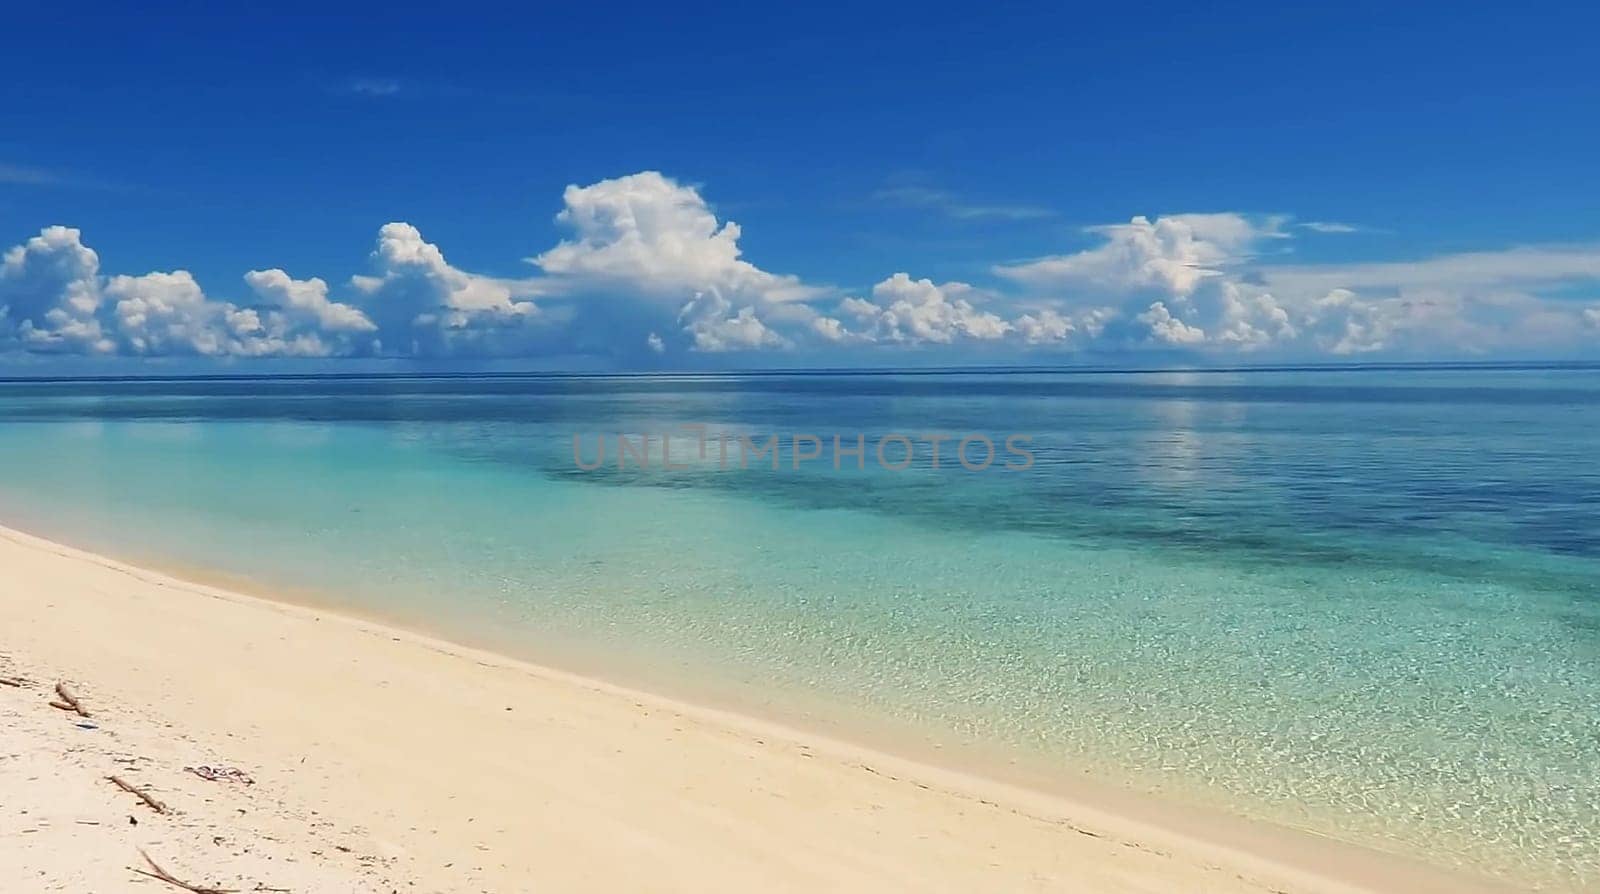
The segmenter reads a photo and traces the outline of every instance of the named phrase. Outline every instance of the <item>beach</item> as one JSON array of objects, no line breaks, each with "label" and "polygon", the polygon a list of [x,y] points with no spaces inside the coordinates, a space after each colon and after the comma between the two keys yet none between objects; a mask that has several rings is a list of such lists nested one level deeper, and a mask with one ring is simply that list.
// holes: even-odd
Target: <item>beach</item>
[{"label": "beach", "polygon": [[[189,583],[8,529],[0,529],[0,674],[25,685],[1,686],[0,875],[31,891],[158,889],[140,850],[171,876],[197,886],[263,891],[804,890],[1278,891],[1463,890],[1464,880],[1389,858],[1263,832],[1263,848],[1229,846],[1076,803],[788,729],[487,654],[362,620]],[[51,706],[57,682],[86,709],[87,717]],[[167,808],[161,813],[107,779],[114,775]]]}]

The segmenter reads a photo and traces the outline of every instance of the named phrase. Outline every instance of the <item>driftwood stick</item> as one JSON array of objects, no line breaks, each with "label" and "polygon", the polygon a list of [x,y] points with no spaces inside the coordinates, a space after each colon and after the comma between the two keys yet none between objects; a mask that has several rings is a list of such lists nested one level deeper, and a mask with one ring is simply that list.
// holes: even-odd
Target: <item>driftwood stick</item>
[{"label": "driftwood stick", "polygon": [[140,848],[139,852],[151,869],[147,870],[130,867],[133,872],[162,881],[168,884],[190,892],[194,894],[236,894],[235,889],[224,889],[193,885],[176,878],[156,864],[144,850]]},{"label": "driftwood stick", "polygon": [[73,711],[82,717],[88,718],[90,714],[83,708],[79,700],[66,688],[64,683],[58,683],[55,687],[55,691],[60,700],[50,702],[51,706],[59,709]]},{"label": "driftwood stick", "polygon": [[161,814],[165,814],[169,812],[167,807],[144,791],[139,789],[117,776],[113,775],[105,778],[123,790],[136,796],[152,809]]}]

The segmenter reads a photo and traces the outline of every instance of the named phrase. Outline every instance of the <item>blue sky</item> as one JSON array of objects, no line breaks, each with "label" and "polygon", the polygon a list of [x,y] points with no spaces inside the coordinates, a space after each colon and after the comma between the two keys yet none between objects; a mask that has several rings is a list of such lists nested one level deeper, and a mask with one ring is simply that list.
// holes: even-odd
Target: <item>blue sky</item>
[{"label": "blue sky", "polygon": [[1578,7],[1398,10],[1350,5],[1328,10],[1189,4],[943,13],[920,7],[569,8],[411,14],[391,6],[266,13],[28,8],[8,14],[8,52],[0,56],[0,251],[15,245],[0,269],[0,364],[30,370],[101,359],[398,358],[467,365],[491,356],[558,368],[1100,362],[1576,357],[1600,354],[1600,81],[1590,57],[1599,14]]}]

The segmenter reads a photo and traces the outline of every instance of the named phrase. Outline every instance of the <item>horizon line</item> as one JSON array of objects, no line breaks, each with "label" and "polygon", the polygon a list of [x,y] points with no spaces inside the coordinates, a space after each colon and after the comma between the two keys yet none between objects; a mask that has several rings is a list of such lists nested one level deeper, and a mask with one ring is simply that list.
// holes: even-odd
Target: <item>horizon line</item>
[{"label": "horizon line", "polygon": [[1524,361],[1401,361],[1203,366],[1004,366],[898,367],[812,367],[704,370],[606,371],[490,371],[265,373],[207,373],[152,375],[72,375],[0,376],[0,384],[154,382],[271,380],[395,380],[418,379],[598,379],[699,377],[710,378],[765,377],[1002,375],[1053,374],[1057,375],[1241,374],[1285,372],[1348,372],[1600,370],[1600,360],[1528,360]]}]

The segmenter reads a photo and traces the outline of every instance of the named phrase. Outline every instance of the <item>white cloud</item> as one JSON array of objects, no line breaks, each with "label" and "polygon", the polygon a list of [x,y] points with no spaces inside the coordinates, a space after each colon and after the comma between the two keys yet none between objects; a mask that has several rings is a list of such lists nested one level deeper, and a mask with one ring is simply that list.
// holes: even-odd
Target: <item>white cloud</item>
[{"label": "white cloud", "polygon": [[55,225],[41,230],[40,234],[6,252],[0,265],[0,346],[9,340],[33,352],[108,353],[116,349],[114,343],[103,336],[98,317],[101,300],[99,289],[99,260],[96,253],[82,243],[80,230]]},{"label": "white cloud", "polygon": [[805,284],[796,276],[771,273],[743,258],[738,223],[719,220],[699,191],[650,170],[589,185],[567,187],[557,223],[570,230],[571,236],[530,260],[545,274],[536,280],[542,293],[565,305],[582,340],[594,347],[604,338],[616,354],[627,356],[642,339],[652,354],[660,353],[647,336],[673,327],[688,334],[691,349],[704,352],[792,347],[793,337],[824,336],[812,328],[816,313],[802,302],[829,294],[831,290]]},{"label": "white cloud", "polygon": [[104,293],[113,304],[117,334],[135,354],[191,354],[216,355],[225,353],[226,334],[233,331],[228,314],[231,309],[219,304],[208,304],[203,291],[188,271],[156,272],[137,277],[122,275],[110,277]]},{"label": "white cloud", "polygon": [[1316,345],[1320,350],[1339,356],[1371,352],[1382,350],[1393,335],[1396,327],[1396,316],[1379,303],[1361,301],[1355,293],[1345,289],[1334,289],[1315,301],[1306,317],[1305,326],[1312,334]]},{"label": "white cloud", "polygon": [[1519,355],[1599,349],[1600,244],[1541,245],[1403,261],[1326,264],[1280,264],[1261,249],[1295,231],[1337,232],[1346,225],[1231,214],[1177,214],[1088,229],[1098,243],[1076,252],[994,269],[998,287],[892,274],[858,298],[763,269],[742,256],[739,225],[718,218],[697,190],[651,171],[567,189],[559,221],[569,237],[534,258],[539,274],[511,280],[457,268],[412,225],[395,221],[380,228],[370,274],[337,285],[267,266],[244,274],[245,299],[237,303],[207,294],[187,270],[108,276],[78,230],[52,226],[0,255],[0,351],[100,354],[235,356],[610,355],[617,363],[652,363],[677,352],[933,349],[1006,351],[1180,349],[1201,356],[1345,356],[1367,354],[1413,357]]},{"label": "white cloud", "polygon": [[513,348],[516,333],[538,310],[533,302],[518,299],[532,289],[490,277],[468,273],[449,264],[438,247],[425,241],[417,228],[405,222],[391,222],[380,229],[377,247],[372,255],[380,275],[354,277],[351,284],[364,295],[365,315],[377,325],[382,349],[391,353],[432,355],[472,350],[495,354]]},{"label": "white cloud", "polygon": [[215,357],[323,357],[335,353],[335,348],[320,331],[296,326],[290,317],[280,312],[238,307],[231,303],[208,299],[190,272],[181,270],[133,276],[112,276],[103,289],[112,311],[113,331],[124,353],[155,356],[192,355]]},{"label": "white cloud", "polygon": [[[1236,214],[1135,218],[1131,224],[1092,228],[1104,241],[1084,251],[996,269],[997,273],[1035,292],[1057,295],[1057,301],[1121,297],[1122,307],[1102,317],[1101,322],[1122,322],[1106,330],[1114,345],[1127,348],[1145,341],[1215,353],[1266,351],[1302,355],[1386,352],[1406,356],[1450,356],[1546,350],[1575,345],[1573,332],[1582,327],[1582,312],[1556,294],[1579,283],[1600,283],[1600,246],[1579,244],[1538,246],[1443,256],[1419,261],[1354,264],[1273,264],[1257,258],[1263,240],[1288,238],[1282,216],[1258,221]],[[1350,225],[1313,222],[1297,226],[1319,232],[1353,232]],[[1077,340],[1099,338],[1084,327]],[[1086,311],[1072,311],[1067,318],[1083,317]]]},{"label": "white cloud", "polygon": [[876,319],[880,312],[880,306],[867,300],[847,295],[840,303],[838,307],[839,313],[864,321],[871,321]]},{"label": "white cloud", "polygon": [[823,341],[836,344],[846,343],[852,339],[852,335],[838,319],[818,315],[811,320],[810,325],[812,332]]},{"label": "white cloud", "polygon": [[328,284],[321,279],[296,280],[280,269],[248,272],[244,278],[261,303],[245,312],[254,314],[254,330],[270,352],[304,356],[368,354],[375,352],[377,326],[365,313],[350,305],[328,299]]},{"label": "white cloud", "polygon": [[1205,280],[1248,257],[1252,247],[1262,239],[1282,237],[1282,217],[1257,222],[1237,213],[1168,215],[1151,220],[1143,216],[1134,217],[1129,223],[1091,228],[1090,232],[1105,237],[1103,245],[1072,254],[1047,257],[1020,264],[996,266],[995,274],[1035,289],[1083,288],[1115,293],[1150,289],[1175,296],[1189,295]]},{"label": "white cloud", "polygon": [[[1189,348],[1214,347],[1248,350],[1268,347],[1296,334],[1288,314],[1266,290],[1246,287],[1239,278],[1263,240],[1284,238],[1285,217],[1253,219],[1239,213],[1169,215],[1156,218],[1135,217],[1130,223],[1090,228],[1090,232],[1103,238],[1101,244],[1073,254],[1055,256],[1023,264],[996,268],[996,273],[1037,292],[1121,299],[1121,309],[1099,305],[1084,310],[1083,339],[1097,339],[1108,322],[1124,321],[1113,329],[1114,345],[1127,349],[1145,343]],[[1026,342],[1048,341],[1062,327],[1018,318]]]},{"label": "white cloud", "polygon": [[1252,350],[1296,338],[1298,333],[1287,312],[1269,292],[1225,280],[1217,285],[1216,296],[1219,303],[1216,314],[1218,321],[1214,328],[1216,341],[1225,345],[1233,345],[1244,350]]},{"label": "white cloud", "polygon": [[1568,245],[1528,246],[1503,250],[1460,253],[1419,260],[1356,264],[1290,265],[1262,267],[1259,271],[1262,282],[1270,287],[1295,291],[1325,293],[1333,289],[1374,290],[1389,292],[1427,288],[1479,293],[1552,287],[1567,282],[1600,280],[1600,244],[1576,244]]},{"label": "white cloud", "polygon": [[908,273],[897,273],[873,287],[871,300],[848,296],[835,307],[838,318],[819,316],[807,322],[813,334],[832,344],[941,345],[987,343],[994,344],[1009,343],[1033,347],[1066,345],[1078,339],[1098,337],[1113,313],[1111,308],[1093,307],[1069,315],[1052,306],[1034,306],[1010,320],[994,311],[979,308],[979,304],[1005,303],[1000,296],[961,282],[937,284],[927,279],[912,279]]},{"label": "white cloud", "polygon": [[262,300],[282,309],[288,314],[328,332],[361,333],[376,332],[377,326],[363,313],[350,305],[329,301],[327,283],[316,277],[306,280],[294,280],[281,269],[248,271],[245,275],[245,281]]},{"label": "white cloud", "polygon": [[928,279],[915,280],[901,271],[873,286],[871,302],[848,297],[841,305],[841,312],[850,314],[866,326],[863,335],[872,341],[947,344],[963,339],[983,341],[1002,339],[1013,326],[994,313],[980,310],[972,302],[981,299],[980,291],[965,283],[953,282],[937,285]]},{"label": "white cloud", "polygon": [[[284,312],[272,307],[244,308],[208,298],[190,272],[180,271],[101,277],[97,253],[82,243],[79,230],[51,226],[27,242],[6,252],[0,274],[0,346],[9,341],[27,351],[90,354],[237,356],[325,356],[336,351],[322,333],[325,319],[296,320],[303,307]],[[338,318],[339,310],[320,308]]]},{"label": "white cloud", "polygon": [[1136,317],[1137,321],[1148,327],[1149,337],[1156,342],[1171,345],[1197,345],[1206,339],[1205,331],[1172,316],[1164,302],[1155,301],[1147,310]]},{"label": "white cloud", "polygon": [[1381,351],[1416,356],[1537,352],[1574,346],[1583,318],[1582,308],[1559,297],[1561,291],[1583,283],[1600,284],[1600,246],[1578,244],[1535,246],[1438,256],[1421,260],[1347,264],[1262,266],[1251,272],[1252,288],[1271,292],[1277,304],[1287,312],[1301,340],[1288,343],[1291,349],[1340,355]]},{"label": "white cloud", "polygon": [[564,192],[565,207],[556,220],[574,231],[574,237],[531,259],[548,275],[567,282],[556,285],[574,291],[587,287],[622,288],[638,295],[679,302],[700,293],[713,293],[731,301],[778,302],[815,298],[822,290],[803,285],[796,277],[769,273],[742,259],[738,242],[742,229],[732,220],[721,224],[695,188],[681,185],[657,172],[648,171],[583,186],[569,185]]},{"label": "white cloud", "polygon": [[1295,225],[1299,227],[1320,234],[1349,234],[1361,232],[1363,228],[1345,223],[1329,221],[1305,221]]},{"label": "white cloud", "polygon": [[1069,319],[1050,308],[1045,308],[1033,313],[1024,314],[1016,319],[1014,325],[1017,332],[1026,344],[1035,345],[1055,343],[1064,341],[1078,330],[1076,325]]},{"label": "white cloud", "polygon": [[716,294],[704,293],[686,303],[680,311],[678,318],[683,330],[691,336],[693,350],[707,352],[785,348],[790,346],[790,342],[770,329],[756,316],[753,307],[745,306],[735,311],[727,300]]}]

